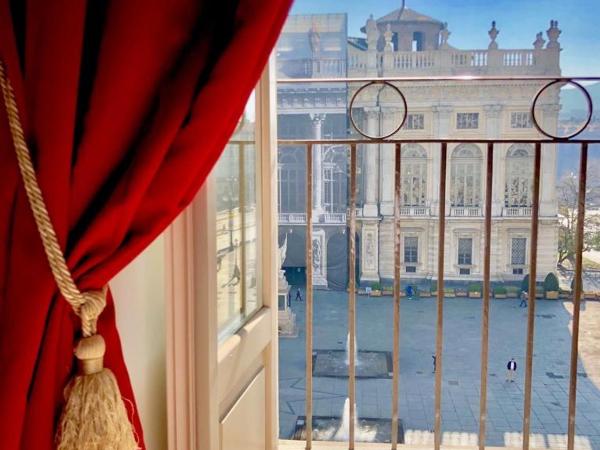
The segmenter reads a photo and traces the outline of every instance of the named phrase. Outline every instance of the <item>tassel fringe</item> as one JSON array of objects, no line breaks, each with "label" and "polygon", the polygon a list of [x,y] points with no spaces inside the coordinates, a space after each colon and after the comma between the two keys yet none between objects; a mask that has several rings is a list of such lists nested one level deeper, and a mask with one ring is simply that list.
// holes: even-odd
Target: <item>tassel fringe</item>
[{"label": "tassel fringe", "polygon": [[57,450],[133,450],[139,448],[131,425],[127,416],[127,412],[114,375],[109,369],[103,369],[99,372],[91,375],[78,375],[65,390],[67,401],[60,425],[61,432]]},{"label": "tassel fringe", "polygon": [[117,381],[114,375],[109,369],[103,368],[103,358],[105,350],[105,344],[103,339],[99,334],[81,339],[75,351],[75,355],[79,360],[82,374],[75,377],[65,390],[66,405],[61,419],[57,450],[134,450],[139,449],[135,433],[127,415],[127,411],[118,387]]}]

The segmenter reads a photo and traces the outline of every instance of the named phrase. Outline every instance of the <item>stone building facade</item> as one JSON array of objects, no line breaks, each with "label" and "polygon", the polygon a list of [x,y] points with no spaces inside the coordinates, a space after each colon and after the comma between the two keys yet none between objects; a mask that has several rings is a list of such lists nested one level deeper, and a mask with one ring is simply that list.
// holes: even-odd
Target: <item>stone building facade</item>
[{"label": "stone building facade", "polygon": [[[510,76],[560,75],[560,31],[555,20],[546,32],[547,41],[538,33],[531,49],[500,50],[496,23],[488,31],[490,43],[486,50],[458,50],[450,44],[448,25],[407,8],[400,17],[398,10],[376,20],[370,17],[363,28],[364,38],[347,37],[345,15],[291,16],[278,45],[279,76],[308,78],[335,77],[438,77],[460,75]],[[431,80],[395,82],[407,101],[406,122],[393,137],[411,139],[524,139],[541,137],[529,117],[532,99],[541,86],[540,81],[520,80],[478,82]],[[448,145],[446,192],[445,278],[449,280],[478,280],[483,274],[485,177],[487,164],[487,144],[460,143]],[[520,280],[528,271],[534,148],[528,144],[495,144],[493,156],[493,174],[491,274],[494,280]],[[437,279],[437,265],[440,168],[440,143],[402,145],[402,221],[401,254],[403,278]],[[362,284],[393,279],[394,144],[371,144],[359,146],[357,249],[357,273]],[[314,192],[313,264],[315,285],[340,289],[346,286],[348,265],[346,216],[348,193],[348,148],[339,144],[314,147],[313,164]],[[360,83],[315,83],[278,85],[279,138],[332,139],[359,135],[349,121],[348,106]],[[279,150],[280,238],[288,237],[288,253],[284,267],[304,267],[305,205],[305,149],[282,146]],[[557,224],[556,173],[557,150],[555,144],[542,146],[538,272],[540,278],[555,270],[558,237]],[[401,97],[392,88],[375,85],[357,94],[350,112],[360,130],[370,135],[390,134],[401,122],[405,112]],[[556,130],[558,117],[558,92],[543,95],[535,112],[539,123],[548,131]]]}]

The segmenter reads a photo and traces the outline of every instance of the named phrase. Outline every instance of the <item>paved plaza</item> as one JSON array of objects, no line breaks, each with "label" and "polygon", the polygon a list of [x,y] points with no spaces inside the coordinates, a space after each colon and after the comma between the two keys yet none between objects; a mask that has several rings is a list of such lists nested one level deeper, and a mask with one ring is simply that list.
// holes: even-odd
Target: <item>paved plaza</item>
[{"label": "paved plaza", "polygon": [[[477,445],[480,381],[481,300],[461,298],[446,298],[444,304],[444,331],[442,417],[443,445]],[[566,448],[571,318],[572,304],[567,301],[538,300],[536,310],[534,363],[531,426],[531,446],[538,448]],[[518,307],[519,300],[491,300],[490,315],[487,446],[519,446],[521,441],[525,347],[527,309]],[[435,349],[436,299],[401,300],[400,373],[400,416],[405,432],[405,443],[430,445],[433,441],[434,401],[433,356]],[[578,379],[576,447],[583,449],[600,449],[600,302],[586,301],[582,308]],[[304,415],[305,357],[304,302],[292,302],[292,308],[296,314],[299,331],[298,338],[280,338],[280,436],[287,439],[292,435],[297,417]],[[314,308],[314,349],[345,349],[347,340],[347,292],[315,291]],[[357,343],[359,350],[392,351],[392,298],[357,296]],[[391,414],[391,378],[357,379],[357,410],[360,417],[389,418]],[[314,414],[321,416],[340,416],[347,396],[347,377],[314,377]],[[514,383],[505,381],[506,363],[512,356],[517,361],[518,367]]]}]

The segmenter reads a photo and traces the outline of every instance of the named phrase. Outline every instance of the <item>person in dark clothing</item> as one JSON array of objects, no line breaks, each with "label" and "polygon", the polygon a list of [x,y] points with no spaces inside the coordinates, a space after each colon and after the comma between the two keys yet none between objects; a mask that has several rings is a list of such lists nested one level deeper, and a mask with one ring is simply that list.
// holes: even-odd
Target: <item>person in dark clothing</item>
[{"label": "person in dark clothing", "polygon": [[527,301],[528,295],[526,291],[522,291],[521,294],[521,301],[519,305],[519,307],[523,307],[527,308]]},{"label": "person in dark clothing", "polygon": [[433,363],[433,373],[437,372],[436,371],[436,355],[432,355]]},{"label": "person in dark clothing", "polygon": [[412,299],[414,294],[414,293],[413,289],[411,285],[408,285],[406,289],[406,295],[408,299]]},{"label": "person in dark clothing", "polygon": [[516,372],[517,368],[517,364],[514,358],[510,358],[512,359],[507,363],[507,368],[506,381],[509,382],[514,382],[514,376]]},{"label": "person in dark clothing", "polygon": [[234,267],[234,272],[230,280],[226,283],[221,286],[224,287],[222,288],[235,286],[240,283],[241,279],[241,272],[239,266],[236,264]]},{"label": "person in dark clothing", "polygon": [[300,288],[297,288],[295,300],[298,301],[302,302],[303,300],[301,293]]}]

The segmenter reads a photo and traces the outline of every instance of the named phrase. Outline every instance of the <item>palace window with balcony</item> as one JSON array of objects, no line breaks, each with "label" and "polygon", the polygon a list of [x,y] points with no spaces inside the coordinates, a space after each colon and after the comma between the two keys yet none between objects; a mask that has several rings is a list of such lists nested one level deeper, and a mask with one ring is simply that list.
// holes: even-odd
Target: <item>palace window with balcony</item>
[{"label": "palace window with balcony", "polygon": [[285,148],[279,151],[278,171],[279,199],[279,211],[284,213],[289,212],[303,212],[305,204],[305,155],[303,149]]},{"label": "palace window with balcony", "polygon": [[505,195],[505,207],[510,208],[527,208],[531,206],[532,197],[533,157],[533,150],[531,144],[514,144],[508,149],[506,157],[506,172]]},{"label": "palace window with balcony", "polygon": [[402,147],[401,154],[402,159],[401,163],[402,177],[402,206],[408,207],[413,206],[425,206],[426,202],[427,188],[427,158],[425,149],[420,144],[407,144]]},{"label": "palace window with balcony", "polygon": [[333,213],[342,213],[346,212],[347,202],[347,148],[331,147],[324,150],[323,167],[323,205],[326,212]]},{"label": "palace window with balcony", "polygon": [[465,207],[476,208],[480,207],[482,195],[481,177],[482,163],[483,159],[481,150],[475,144],[461,144],[452,151],[451,168],[451,207]]}]

